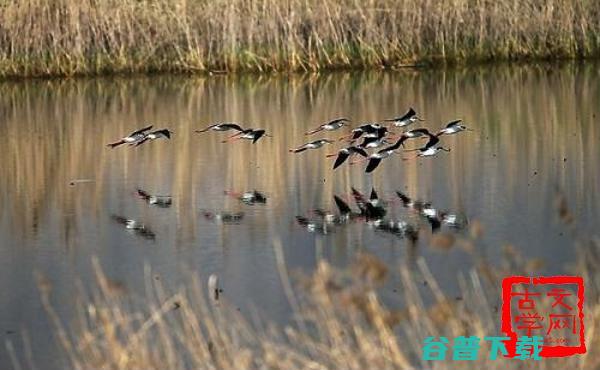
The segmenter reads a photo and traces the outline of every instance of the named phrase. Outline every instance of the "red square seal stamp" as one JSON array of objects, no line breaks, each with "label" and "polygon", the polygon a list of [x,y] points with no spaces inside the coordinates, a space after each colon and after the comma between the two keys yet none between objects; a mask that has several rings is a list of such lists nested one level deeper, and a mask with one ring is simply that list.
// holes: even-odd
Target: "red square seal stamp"
[{"label": "red square seal stamp", "polygon": [[518,338],[524,336],[530,337],[537,336],[544,338],[542,349],[540,353],[540,357],[562,357],[585,353],[586,349],[584,338],[584,315],[583,311],[584,295],[584,289],[583,278],[575,276],[533,277],[514,276],[503,279],[502,286],[502,331],[511,339],[505,343],[509,357],[514,357]]}]

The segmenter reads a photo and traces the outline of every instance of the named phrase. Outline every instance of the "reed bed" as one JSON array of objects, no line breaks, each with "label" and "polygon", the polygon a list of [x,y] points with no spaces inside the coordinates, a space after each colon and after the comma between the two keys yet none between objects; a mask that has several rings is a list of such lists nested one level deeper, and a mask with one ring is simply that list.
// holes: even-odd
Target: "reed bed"
[{"label": "reed bed", "polygon": [[[454,367],[449,361],[425,362],[421,359],[422,343],[427,336],[499,336],[499,299],[501,278],[509,274],[530,274],[537,269],[536,264],[524,260],[512,248],[505,248],[502,259],[492,265],[476,251],[482,235],[481,225],[474,223],[468,236],[457,241],[457,245],[471,252],[477,262],[472,272],[459,276],[461,291],[460,297],[448,297],[443,293],[424,261],[420,259],[413,265],[400,266],[401,283],[397,290],[407,302],[403,307],[388,307],[381,298],[380,289],[389,275],[389,267],[373,256],[361,254],[350,268],[341,271],[322,261],[312,276],[295,278],[299,285],[291,284],[279,240],[273,243],[282,279],[295,319],[293,325],[283,326],[259,319],[249,322],[224,298],[213,300],[196,276],[191,273],[189,283],[178,290],[170,291],[146,269],[146,295],[128,295],[121,285],[110,280],[95,260],[94,265],[99,288],[82,295],[78,319],[66,325],[61,322],[49,301],[49,289],[41,283],[43,302],[56,328],[56,334],[72,369],[230,369],[445,369]],[[577,241],[579,257],[573,272],[584,277],[586,284],[585,320],[587,353],[581,356],[529,362],[508,359],[488,360],[485,344],[477,360],[460,362],[460,369],[517,369],[597,369],[600,365],[599,347],[600,333],[600,282],[597,271],[600,260],[600,244],[597,240]],[[567,204],[559,202],[560,217],[570,231],[576,232]]]},{"label": "reed bed", "polygon": [[345,68],[392,67],[411,65],[531,58],[584,58],[597,56],[600,49],[600,3],[594,0],[565,1],[543,0],[504,1],[488,0],[251,0],[1,0],[0,5],[0,77],[91,75],[114,73],[258,71],[300,71]]}]

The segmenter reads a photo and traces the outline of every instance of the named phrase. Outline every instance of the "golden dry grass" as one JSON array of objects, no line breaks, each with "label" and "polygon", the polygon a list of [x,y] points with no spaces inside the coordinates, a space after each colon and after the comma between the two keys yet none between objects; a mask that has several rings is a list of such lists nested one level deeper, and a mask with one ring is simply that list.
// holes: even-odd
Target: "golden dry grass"
[{"label": "golden dry grass", "polygon": [[[461,291],[460,300],[443,293],[423,260],[416,260],[416,266],[400,268],[401,283],[398,290],[407,303],[402,307],[388,307],[381,300],[379,290],[389,273],[389,268],[373,256],[359,255],[351,269],[339,271],[322,261],[313,275],[299,280],[303,289],[293,291],[284,261],[280,242],[273,241],[283,283],[296,319],[293,325],[283,327],[275,323],[258,321],[251,324],[223,299],[218,301],[211,300],[203,289],[205,285],[192,274],[188,285],[176,291],[169,291],[147,271],[146,296],[129,296],[104,275],[98,263],[94,263],[99,287],[80,302],[78,318],[67,325],[61,323],[48,298],[48,291],[42,289],[43,302],[55,325],[57,336],[72,369],[226,369],[230,370],[267,369],[441,369],[454,368],[450,361],[426,362],[421,360],[422,343],[427,336],[492,336],[500,334],[498,304],[501,278],[509,274],[531,274],[530,263],[525,262],[509,248],[505,250],[503,260],[494,267],[477,253],[478,231],[472,230],[471,235],[461,240],[461,245],[471,245],[478,266],[468,274],[459,276]],[[600,364],[599,348],[600,332],[600,282],[596,271],[600,260],[600,242],[578,242],[579,258],[574,272],[583,276],[586,283],[585,319],[587,354],[567,358],[528,362],[525,368],[546,369],[597,369]],[[499,359],[493,362],[487,359],[487,348],[483,344],[478,360],[459,363],[461,369],[521,369],[525,364],[518,360]]]},{"label": "golden dry grass", "polygon": [[176,72],[317,70],[337,68],[390,67],[431,62],[460,63],[476,60],[535,58],[576,58],[597,56],[600,45],[600,3],[594,0],[563,1],[545,0],[498,1],[494,0],[367,0],[86,0],[1,0],[0,5],[0,76],[41,76],[168,71]]}]

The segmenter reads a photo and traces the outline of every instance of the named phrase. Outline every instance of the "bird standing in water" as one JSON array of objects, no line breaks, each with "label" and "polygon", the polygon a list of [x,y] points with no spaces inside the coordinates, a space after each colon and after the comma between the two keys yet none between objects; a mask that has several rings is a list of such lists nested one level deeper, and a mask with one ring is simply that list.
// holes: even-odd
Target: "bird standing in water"
[{"label": "bird standing in water", "polygon": [[123,144],[133,144],[141,140],[143,140],[146,135],[146,132],[152,129],[153,125],[151,125],[133,132],[119,140],[119,141],[107,144],[110,148],[114,148]]},{"label": "bird standing in water", "polygon": [[289,151],[295,153],[299,153],[305,151],[309,149],[317,149],[322,147],[323,145],[328,144],[333,144],[333,141],[328,139],[320,139],[305,144],[301,146],[294,149],[290,149]]},{"label": "bird standing in water", "polygon": [[321,125],[320,126],[305,133],[305,135],[311,135],[324,130],[327,131],[331,131],[336,130],[342,127],[348,123],[350,122],[350,120],[346,118],[337,118]]}]

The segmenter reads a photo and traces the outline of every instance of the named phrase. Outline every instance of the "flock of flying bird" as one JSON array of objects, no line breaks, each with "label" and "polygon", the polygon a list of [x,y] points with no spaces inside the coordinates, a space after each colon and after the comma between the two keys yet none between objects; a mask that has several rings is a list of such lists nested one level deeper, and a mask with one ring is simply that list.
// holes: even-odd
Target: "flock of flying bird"
[{"label": "flock of flying bird", "polygon": [[[453,120],[444,127],[434,133],[423,127],[410,130],[405,129],[410,125],[424,120],[418,116],[414,109],[410,108],[404,115],[377,123],[366,123],[352,129],[350,133],[337,139],[347,143],[335,154],[325,155],[329,158],[336,157],[332,168],[335,170],[353,156],[362,156],[361,160],[349,163],[367,162],[365,172],[370,173],[376,169],[383,160],[399,152],[407,140],[421,138],[428,139],[424,145],[416,149],[404,149],[404,151],[417,151],[415,158],[433,156],[440,152],[451,150],[440,145],[440,136],[451,135],[470,129],[463,125],[461,120]],[[297,216],[296,221],[310,231],[327,232],[328,228],[345,224],[354,219],[364,220],[377,229],[416,240],[416,228],[403,221],[391,221],[385,219],[387,202],[381,201],[373,188],[369,198],[352,187],[352,195],[360,212],[353,212],[347,203],[338,195],[334,199],[339,212],[334,214],[319,210],[313,210],[314,218]],[[432,232],[438,230],[442,224],[457,228],[464,223],[457,215],[437,211],[427,203],[412,200],[402,193],[397,192],[398,197],[404,206],[425,218],[431,224]],[[237,123],[214,123],[195,133],[234,131],[234,133],[221,141],[224,143],[245,139],[255,143],[263,137],[270,137],[264,129],[245,129]],[[153,131],[151,125],[135,131],[115,142],[106,145],[112,149],[125,144],[136,147],[153,140],[162,139],[170,139],[173,132],[165,128]],[[265,204],[267,199],[263,193],[254,190],[241,193],[225,192],[225,194],[233,197],[248,205]],[[119,216],[113,215],[113,219],[142,236],[153,239],[155,234],[140,222]],[[137,189],[136,195],[151,205],[166,208],[173,202],[170,195],[152,195],[141,189]],[[234,213],[201,211],[206,219],[226,223],[238,223],[243,217],[243,212]],[[308,135],[337,130],[349,125],[350,120],[346,118],[336,118],[304,133]],[[310,150],[318,149],[337,142],[329,139],[318,139],[289,150],[293,153],[300,153]],[[403,129],[401,133],[393,133],[394,128]]]},{"label": "flock of flying bird", "polygon": [[[451,150],[440,145],[440,136],[445,135],[451,135],[470,129],[463,125],[461,119],[451,121],[443,128],[434,133],[430,132],[427,128],[417,128],[397,134],[392,131],[391,127],[403,129],[416,122],[424,120],[418,116],[414,109],[410,108],[403,116],[383,120],[384,123],[365,123],[353,129],[349,135],[342,136],[338,141],[345,141],[349,143],[334,154],[330,154],[326,157],[336,157],[333,168],[337,168],[349,158],[355,155],[363,156],[362,162],[368,162],[365,172],[369,173],[375,170],[383,160],[398,152],[408,139],[424,138],[428,139],[424,146],[413,150],[418,152],[416,157],[427,157],[436,155],[441,151],[449,151]],[[228,131],[236,132],[221,142],[225,143],[241,139],[249,140],[255,143],[263,137],[270,137],[264,129],[245,129],[236,123],[216,123],[195,132],[200,133],[211,131],[221,132]],[[173,132],[168,129],[163,129],[152,131],[153,126],[148,126],[132,133],[113,143],[107,145],[112,148],[125,144],[132,146],[138,146],[146,142],[162,138],[170,139]],[[317,127],[307,132],[306,135],[312,135],[320,132],[337,130],[349,124],[350,120],[346,118],[336,118]],[[318,149],[328,144],[333,145],[335,141],[328,139],[319,139],[304,144],[289,151],[295,153],[300,153],[307,150]],[[377,149],[371,153],[367,151],[371,149]],[[359,139],[363,139],[360,143],[356,143]],[[357,162],[349,162],[353,164]]]},{"label": "flock of flying bird", "polygon": [[[428,140],[425,145],[417,149],[417,157],[433,156],[442,151],[449,151],[451,150],[440,145],[440,136],[453,134],[470,129],[463,125],[461,120],[453,120],[435,134],[424,128],[419,128],[395,134],[385,124],[377,123],[365,123],[353,129],[349,135],[343,136],[338,140],[348,141],[349,145],[340,149],[337,154],[330,154],[326,157],[336,157],[333,168],[337,168],[353,155],[359,155],[364,157],[363,161],[368,161],[365,172],[369,173],[375,170],[383,160],[393,155],[403,146],[407,140],[417,138],[427,138]],[[412,107],[404,115],[391,119],[382,121],[396,128],[404,128],[418,121],[423,121]],[[348,124],[349,120],[345,118],[337,118],[307,132],[306,135],[311,135],[323,131],[331,131],[336,130]],[[316,149],[335,142],[329,139],[319,139],[289,150],[294,153],[299,153],[311,149]],[[383,147],[371,153],[367,153],[367,149],[375,149]],[[356,141],[362,138],[362,142],[357,145]],[[393,144],[389,139],[395,139]]]}]

